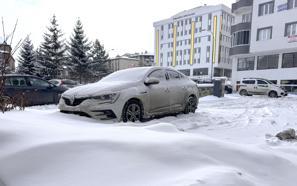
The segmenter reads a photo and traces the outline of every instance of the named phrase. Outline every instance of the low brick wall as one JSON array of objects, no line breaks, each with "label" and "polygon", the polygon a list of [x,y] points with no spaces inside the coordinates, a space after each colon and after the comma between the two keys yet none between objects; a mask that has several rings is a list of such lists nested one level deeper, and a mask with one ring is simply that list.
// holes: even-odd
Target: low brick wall
[{"label": "low brick wall", "polygon": [[204,97],[209,95],[213,95],[213,84],[196,84],[198,85],[199,95],[200,97]]}]

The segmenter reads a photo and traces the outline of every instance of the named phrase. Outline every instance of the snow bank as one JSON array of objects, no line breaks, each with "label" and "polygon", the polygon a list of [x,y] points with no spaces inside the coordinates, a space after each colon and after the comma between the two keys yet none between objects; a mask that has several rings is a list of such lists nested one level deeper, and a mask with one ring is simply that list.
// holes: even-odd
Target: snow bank
[{"label": "snow bank", "polygon": [[[105,185],[125,185],[129,186],[154,185],[158,186],[171,185],[238,185],[242,186],[258,185],[277,186],[282,185],[293,186],[292,180],[296,177],[297,164],[274,154],[266,152],[258,148],[217,141],[204,136],[194,135],[176,131],[172,125],[166,124],[160,124],[156,126],[144,127],[118,127],[85,129],[79,130],[69,127],[62,126],[60,132],[58,128],[47,127],[47,130],[35,128],[36,123],[31,125],[16,126],[12,123],[12,128],[19,127],[24,133],[17,142],[11,139],[11,145],[18,143],[22,144],[4,155],[0,155],[0,177],[6,185],[15,186],[51,186],[55,185],[64,186],[86,185],[90,186]],[[7,136],[12,136],[15,131],[5,127]],[[0,145],[4,145],[2,139]]]},{"label": "snow bank", "polygon": [[[23,112],[17,111],[8,112],[0,117],[0,186],[79,186],[83,185],[92,186],[102,185],[107,186],[201,186],[278,186],[282,185],[291,186],[296,186],[297,158],[297,143],[292,143],[275,141],[273,135],[285,128],[293,128],[297,126],[297,102],[295,97],[272,99],[261,96],[241,97],[234,95],[229,95],[224,98],[205,97],[201,99],[197,113],[157,119],[140,125],[119,123],[107,124],[87,118],[59,113],[54,106],[38,107],[31,107]],[[264,139],[267,133],[273,134]]]},{"label": "snow bank", "polygon": [[175,125],[168,123],[161,123],[153,125],[152,125],[145,127],[145,129],[152,130],[152,131],[167,132],[179,132],[179,131],[176,127]]}]

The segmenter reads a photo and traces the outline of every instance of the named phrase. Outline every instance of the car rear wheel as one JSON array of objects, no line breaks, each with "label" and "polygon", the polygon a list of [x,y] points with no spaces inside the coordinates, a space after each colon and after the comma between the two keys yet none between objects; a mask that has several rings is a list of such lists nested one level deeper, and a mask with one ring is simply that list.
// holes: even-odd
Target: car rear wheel
[{"label": "car rear wheel", "polygon": [[277,93],[274,91],[270,91],[272,92],[269,92],[268,96],[272,98],[277,98]]},{"label": "car rear wheel", "polygon": [[184,113],[187,114],[191,112],[191,113],[195,113],[195,112],[197,108],[197,98],[193,96],[190,96],[187,101],[185,108]]},{"label": "car rear wheel", "polygon": [[136,101],[132,100],[134,101],[129,101],[125,106],[123,112],[123,122],[131,122],[142,121],[142,116],[143,116],[142,112],[142,108],[140,103]]},{"label": "car rear wheel", "polygon": [[238,93],[242,96],[247,96],[248,94],[247,90],[244,89],[242,90]]}]

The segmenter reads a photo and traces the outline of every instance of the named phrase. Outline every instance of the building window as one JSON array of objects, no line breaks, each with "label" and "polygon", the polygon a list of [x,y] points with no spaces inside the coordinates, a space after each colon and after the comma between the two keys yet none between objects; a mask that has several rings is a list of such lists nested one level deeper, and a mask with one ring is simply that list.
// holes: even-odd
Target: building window
[{"label": "building window", "polygon": [[274,1],[269,1],[271,2],[264,3],[259,5],[259,11],[258,15],[261,16],[274,13]]},{"label": "building window", "polygon": [[288,0],[287,7],[288,9],[292,9],[297,7],[297,0]]},{"label": "building window", "polygon": [[293,36],[297,35],[297,22],[292,22],[294,23],[287,23],[285,26],[285,36]]},{"label": "building window", "polygon": [[280,86],[289,92],[292,92],[297,93],[297,85],[296,87],[297,83],[297,79],[293,79],[295,80],[281,80],[280,84],[282,85]]},{"label": "building window", "polygon": [[279,56],[278,54],[276,55],[272,55],[262,56],[258,56],[257,66],[257,70],[272,69],[277,69],[278,67]]},{"label": "building window", "polygon": [[258,29],[257,34],[257,41],[261,41],[268,40],[272,39],[272,27],[265,27],[267,28],[262,28]]},{"label": "building window", "polygon": [[251,21],[251,17],[252,17],[250,13],[248,14],[243,14],[242,17],[242,23],[252,22]]},{"label": "building window", "polygon": [[187,76],[190,76],[190,69],[186,69],[182,70],[177,70]]},{"label": "building window", "polygon": [[240,32],[236,32],[232,34],[232,46],[243,45],[248,45],[250,41],[250,31],[238,31]]},{"label": "building window", "polygon": [[237,67],[237,71],[241,71],[254,70],[255,57],[251,57],[247,58],[239,58],[238,60]]},{"label": "building window", "polygon": [[211,41],[211,36],[209,34],[208,38],[208,41]]},{"label": "building window", "polygon": [[209,63],[210,61],[210,46],[207,46],[206,60],[206,63]]},{"label": "building window", "polygon": [[196,68],[198,69],[193,69],[193,76],[197,76],[208,75],[208,68]]},{"label": "building window", "polygon": [[282,68],[290,68],[297,67],[297,52],[293,53],[287,53],[283,54]]},{"label": "building window", "polygon": [[212,14],[210,14],[212,13],[208,14],[208,31],[211,31],[211,24],[212,18]]}]

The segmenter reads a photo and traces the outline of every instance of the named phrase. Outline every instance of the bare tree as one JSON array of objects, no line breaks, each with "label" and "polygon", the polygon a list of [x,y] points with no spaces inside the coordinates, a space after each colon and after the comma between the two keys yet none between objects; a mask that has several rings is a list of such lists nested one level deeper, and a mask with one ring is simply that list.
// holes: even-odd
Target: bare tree
[{"label": "bare tree", "polygon": [[0,44],[0,111],[4,113],[4,112],[13,108],[13,105],[12,98],[5,96],[4,92],[5,84],[5,80],[6,76],[5,75],[13,70],[11,65],[10,64],[11,59],[12,61],[12,57],[17,50],[22,44],[22,38],[12,50],[11,46],[13,38],[16,28],[17,24],[17,21],[16,23],[13,31],[11,35],[11,41],[9,46],[7,43],[7,39],[8,41],[9,37],[6,38],[5,35],[4,22],[2,17],[3,38],[3,42],[1,43]]}]

